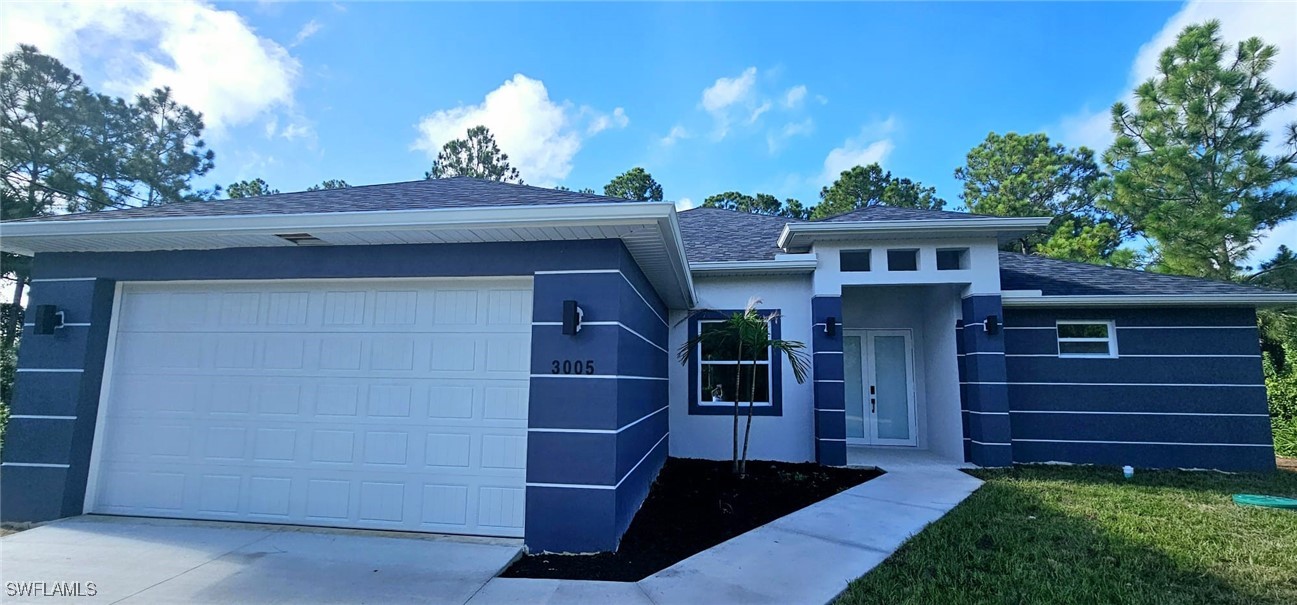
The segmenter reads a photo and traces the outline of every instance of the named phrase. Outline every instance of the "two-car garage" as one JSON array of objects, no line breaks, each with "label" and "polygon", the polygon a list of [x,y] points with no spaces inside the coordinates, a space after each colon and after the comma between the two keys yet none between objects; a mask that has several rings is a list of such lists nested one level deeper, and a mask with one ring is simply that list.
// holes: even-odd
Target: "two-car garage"
[{"label": "two-car garage", "polygon": [[419,279],[122,283],[116,296],[86,500],[87,512],[519,537],[523,536],[532,300],[531,278]]}]

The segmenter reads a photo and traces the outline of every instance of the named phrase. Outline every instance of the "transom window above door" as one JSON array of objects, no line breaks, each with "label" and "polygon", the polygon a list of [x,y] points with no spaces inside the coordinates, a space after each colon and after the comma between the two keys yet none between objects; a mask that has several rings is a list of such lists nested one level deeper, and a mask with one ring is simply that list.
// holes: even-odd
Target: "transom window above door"
[{"label": "transom window above door", "polygon": [[1056,323],[1059,357],[1088,357],[1111,358],[1117,357],[1117,347],[1115,325],[1113,321],[1069,320],[1061,320]]}]

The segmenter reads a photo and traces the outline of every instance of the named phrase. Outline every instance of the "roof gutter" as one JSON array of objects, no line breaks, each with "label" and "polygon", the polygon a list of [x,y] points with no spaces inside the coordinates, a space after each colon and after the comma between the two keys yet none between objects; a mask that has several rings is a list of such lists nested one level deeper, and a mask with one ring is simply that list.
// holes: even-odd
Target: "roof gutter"
[{"label": "roof gutter", "polygon": [[819,239],[830,239],[839,240],[852,238],[913,237],[917,235],[928,237],[986,237],[1009,238],[1031,233],[1050,224],[1053,219],[1048,217],[997,217],[992,218],[943,219],[916,220],[790,223],[784,226],[777,243],[780,248],[792,251]]},{"label": "roof gutter", "polygon": [[1059,296],[1007,296],[1002,298],[1002,307],[1092,307],[1183,306],[1206,307],[1214,306],[1237,307],[1260,307],[1297,305],[1297,293],[1259,293],[1255,294],[1187,295],[1081,295]]},{"label": "roof gutter", "polygon": [[808,259],[748,261],[727,261],[690,263],[691,272],[703,275],[731,275],[754,274],[764,275],[785,274],[798,274],[813,273],[819,261],[813,256]]}]

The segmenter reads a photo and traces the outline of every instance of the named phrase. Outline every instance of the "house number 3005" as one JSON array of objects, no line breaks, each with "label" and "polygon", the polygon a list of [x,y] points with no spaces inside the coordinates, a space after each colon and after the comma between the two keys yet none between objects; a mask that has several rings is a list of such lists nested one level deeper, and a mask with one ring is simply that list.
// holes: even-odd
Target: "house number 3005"
[{"label": "house number 3005", "polygon": [[595,372],[595,362],[592,360],[553,360],[551,374],[580,374],[593,375]]}]

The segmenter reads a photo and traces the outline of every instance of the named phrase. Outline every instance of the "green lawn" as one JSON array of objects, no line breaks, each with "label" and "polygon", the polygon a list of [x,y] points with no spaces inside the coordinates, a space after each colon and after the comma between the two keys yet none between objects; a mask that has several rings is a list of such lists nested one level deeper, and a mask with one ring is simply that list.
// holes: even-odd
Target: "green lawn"
[{"label": "green lawn", "polygon": [[1237,507],[1230,501],[1231,493],[1257,493],[1297,498],[1297,472],[1283,470],[1271,475],[1233,475],[1211,472],[1139,471],[1132,480],[1123,480],[1118,469],[1038,466],[973,472],[987,483],[959,506],[915,537],[875,570],[852,583],[837,604],[878,603],[1277,603],[1297,604],[1297,511]]}]

